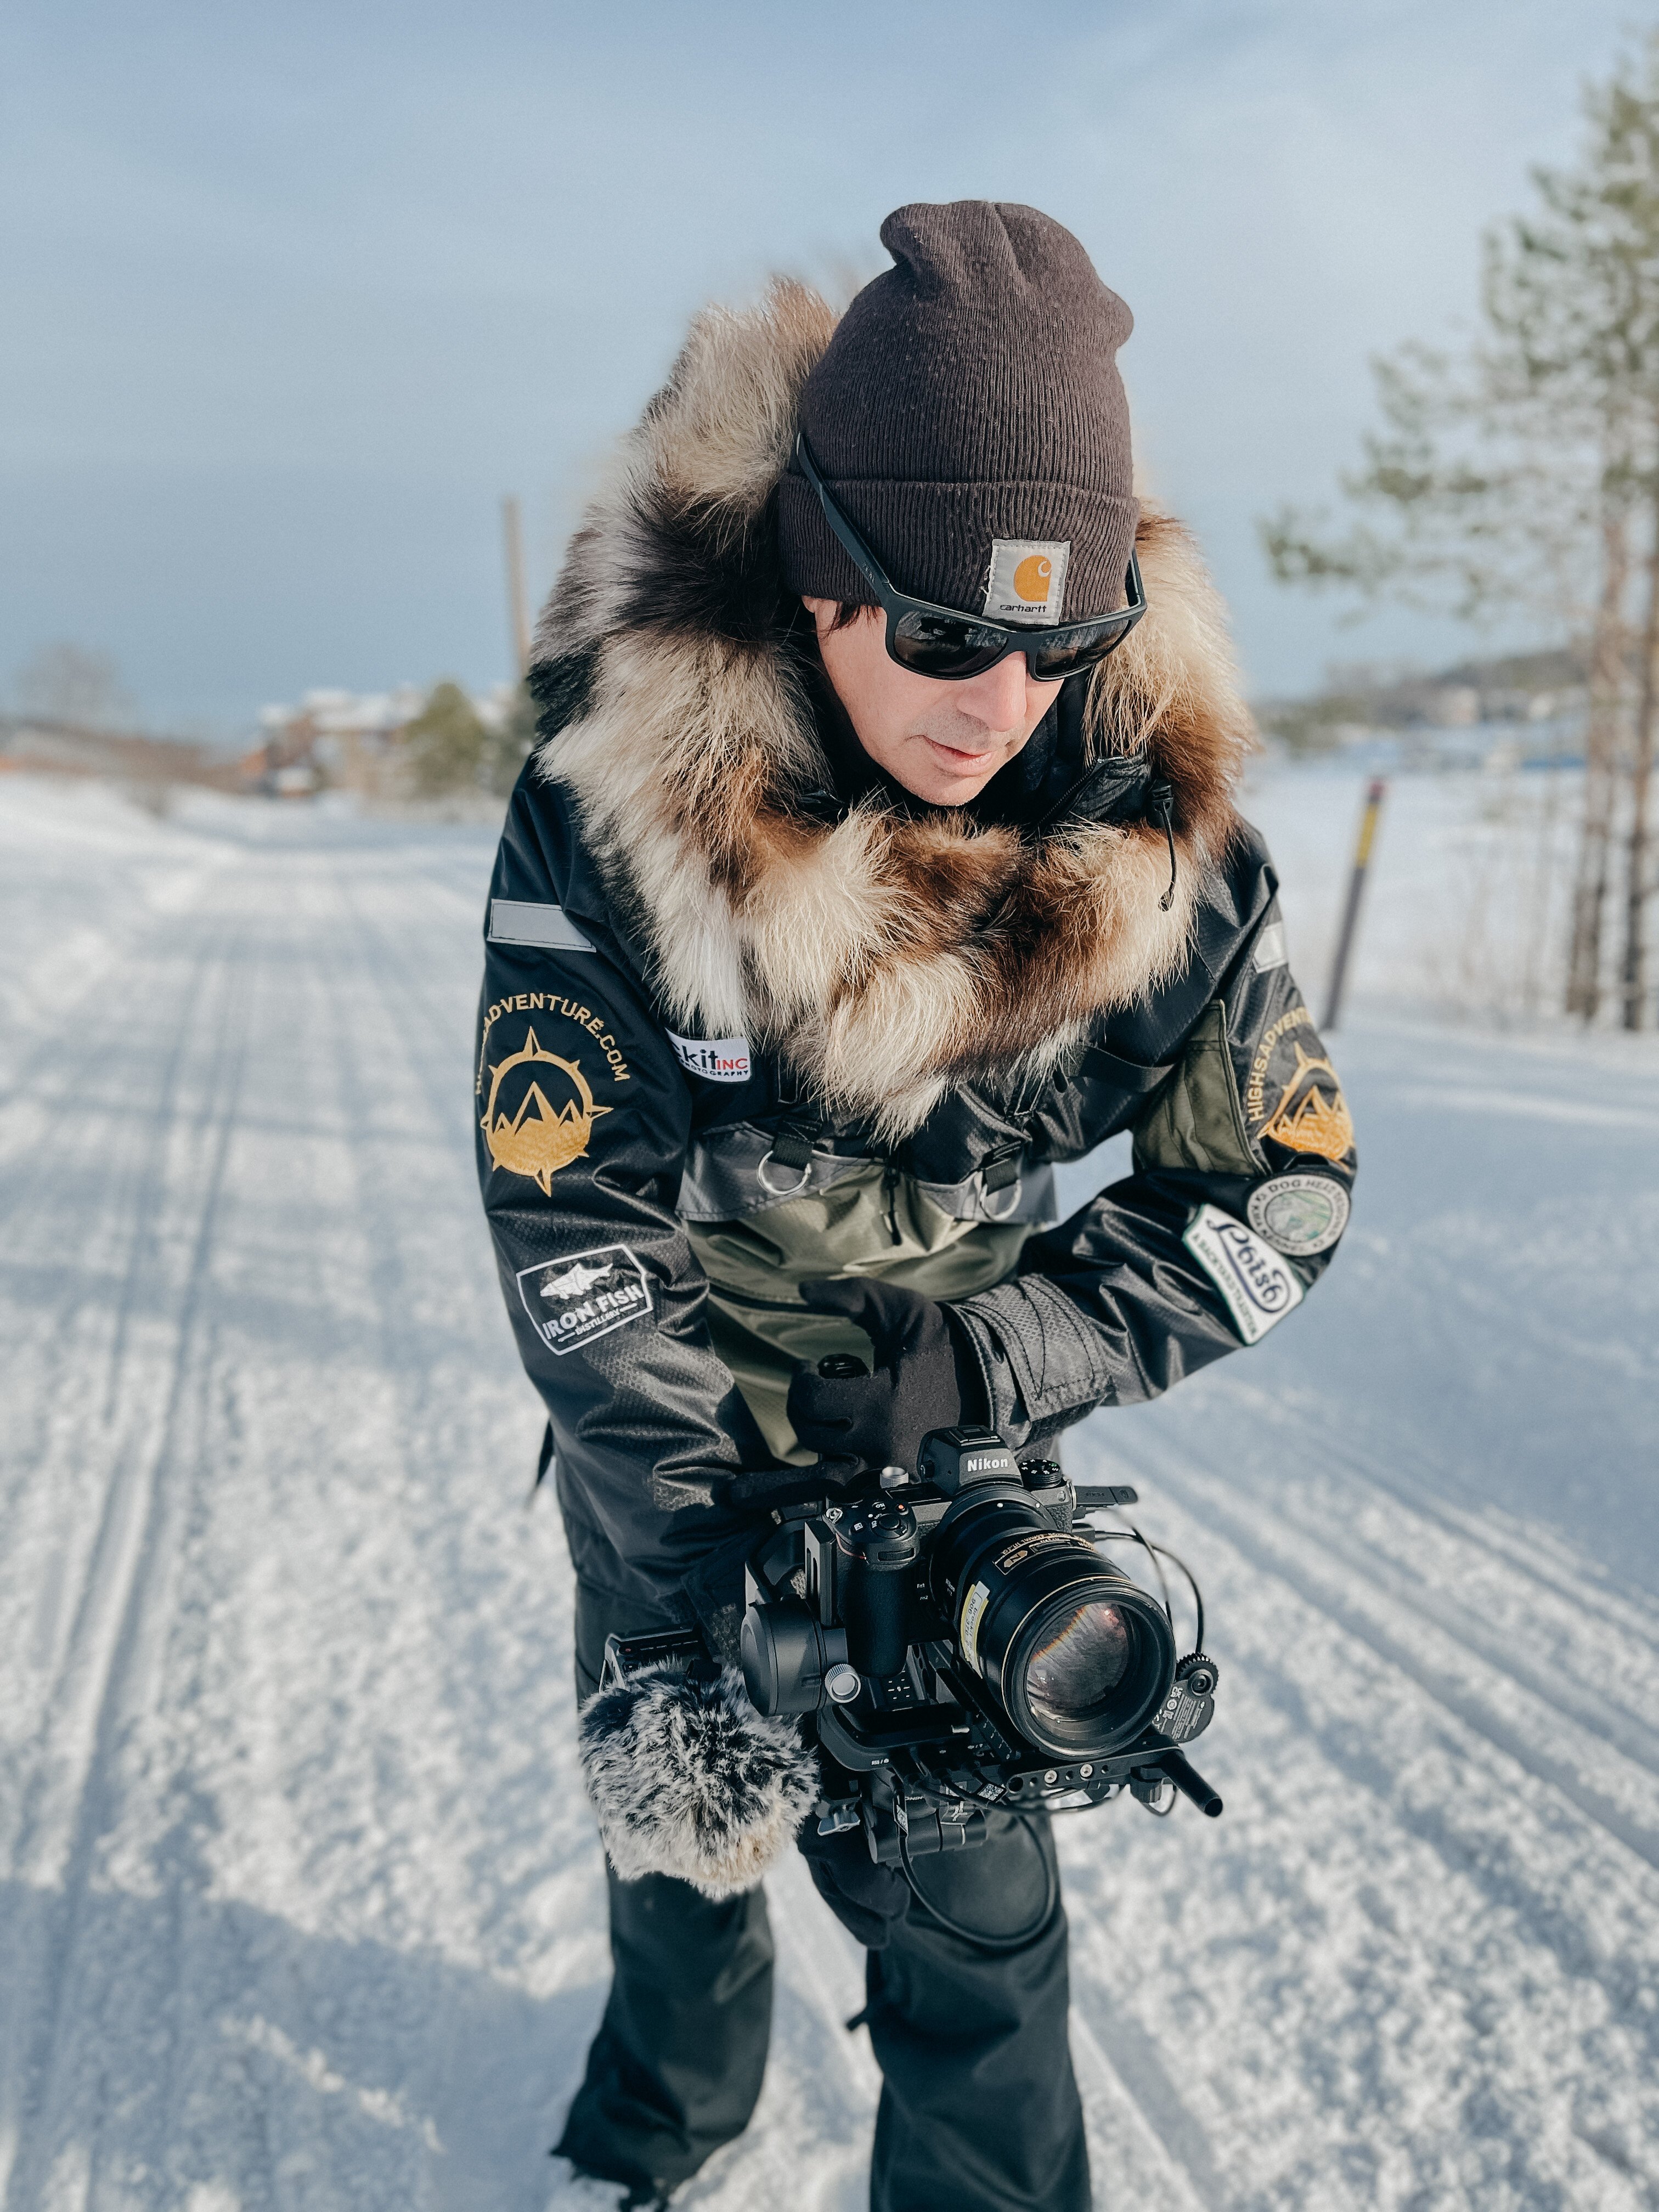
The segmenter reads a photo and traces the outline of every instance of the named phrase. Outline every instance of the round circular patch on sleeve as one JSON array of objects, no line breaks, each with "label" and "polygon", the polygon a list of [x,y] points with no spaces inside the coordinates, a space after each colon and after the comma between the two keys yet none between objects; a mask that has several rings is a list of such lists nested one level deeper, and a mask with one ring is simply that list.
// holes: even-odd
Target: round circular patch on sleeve
[{"label": "round circular patch on sleeve", "polygon": [[1251,1228],[1278,1251],[1291,1256],[1312,1256],[1335,1244],[1347,1225],[1351,1207],[1347,1188],[1335,1178],[1305,1172],[1279,1176],[1260,1185],[1249,1196],[1247,1216]]}]

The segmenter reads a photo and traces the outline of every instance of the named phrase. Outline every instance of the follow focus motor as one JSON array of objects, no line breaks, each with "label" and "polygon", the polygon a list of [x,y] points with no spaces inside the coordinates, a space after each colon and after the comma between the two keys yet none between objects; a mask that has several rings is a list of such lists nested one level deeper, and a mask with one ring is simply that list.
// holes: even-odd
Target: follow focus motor
[{"label": "follow focus motor", "polygon": [[[1210,1723],[1218,1670],[1200,1649],[1178,1661],[1170,1607],[1133,1582],[1099,1547],[1115,1537],[1160,1553],[1131,1528],[1095,1529],[1076,1510],[1133,1504],[1132,1488],[1073,1486],[1056,1462],[1015,1455],[993,1431],[963,1426],[932,1431],[921,1444],[915,1475],[889,1467],[836,1496],[778,1508],[749,1558],[740,1656],[749,1698],[763,1716],[797,1717],[818,1753],[820,1833],[862,1826],[872,1858],[884,1864],[982,1841],[985,1809],[1083,1808],[1128,1791],[1150,1810],[1170,1810],[1177,1790],[1214,1817],[1222,1803],[1180,1749]],[[610,1639],[605,1676],[612,1683],[690,1654],[682,1636]]]}]

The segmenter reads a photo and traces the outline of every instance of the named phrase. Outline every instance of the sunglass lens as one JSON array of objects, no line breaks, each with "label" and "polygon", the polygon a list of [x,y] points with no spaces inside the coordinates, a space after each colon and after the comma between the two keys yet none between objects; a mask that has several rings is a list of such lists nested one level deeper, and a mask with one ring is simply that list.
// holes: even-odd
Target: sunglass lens
[{"label": "sunglass lens", "polygon": [[967,678],[993,665],[1006,649],[1007,637],[1002,630],[976,624],[969,620],[933,616],[912,611],[902,614],[889,630],[889,649],[895,659],[917,672],[939,677]]},{"label": "sunglass lens", "polygon": [[1134,615],[1127,610],[1080,634],[1073,631],[1063,644],[1044,646],[1035,642],[1027,650],[1028,665],[1033,679],[1056,682],[1106,657],[1133,626]]}]

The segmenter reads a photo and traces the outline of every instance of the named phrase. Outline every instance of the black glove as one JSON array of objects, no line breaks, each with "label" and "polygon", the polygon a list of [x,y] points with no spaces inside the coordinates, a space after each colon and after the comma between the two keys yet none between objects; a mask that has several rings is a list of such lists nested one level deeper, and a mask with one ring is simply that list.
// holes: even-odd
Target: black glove
[{"label": "black glove", "polygon": [[921,1438],[929,1430],[982,1419],[986,1405],[978,1364],[964,1334],[952,1322],[947,1308],[916,1291],[870,1279],[842,1279],[803,1283],[801,1297],[811,1310],[842,1315],[870,1336],[874,1349],[873,1373],[844,1377],[820,1376],[813,1366],[799,1367],[792,1381],[787,1401],[787,1417],[801,1443],[828,1462],[844,1461],[874,1467],[896,1463],[912,1470]]}]

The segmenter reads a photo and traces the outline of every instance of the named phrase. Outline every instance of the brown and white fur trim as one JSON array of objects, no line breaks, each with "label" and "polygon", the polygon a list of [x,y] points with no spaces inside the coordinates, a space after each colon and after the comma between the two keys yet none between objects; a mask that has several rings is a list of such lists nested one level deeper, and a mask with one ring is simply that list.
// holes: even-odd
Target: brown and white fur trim
[{"label": "brown and white fur trim", "polygon": [[1162,833],[1150,825],[1064,824],[1042,839],[946,809],[897,810],[870,799],[829,824],[796,811],[791,795],[826,780],[812,719],[781,640],[787,617],[772,529],[772,492],[788,459],[800,387],[834,329],[834,311],[811,289],[781,281],[753,311],[702,313],[667,384],[621,446],[612,477],[592,507],[535,634],[534,678],[555,714],[539,769],[575,799],[585,837],[676,1026],[708,1035],[741,1034],[782,1053],[825,1109],[865,1119],[890,1140],[916,1128],[953,1082],[1051,1066],[1103,1014],[1148,994],[1181,963],[1201,874],[1223,853],[1234,821],[1230,794],[1254,734],[1237,682],[1221,606],[1188,536],[1176,521],[1144,507],[1137,537],[1148,614],[1092,678],[1085,729],[1094,753],[1141,757],[1172,782],[1181,869],[1173,906],[1159,908],[1169,871]]}]

